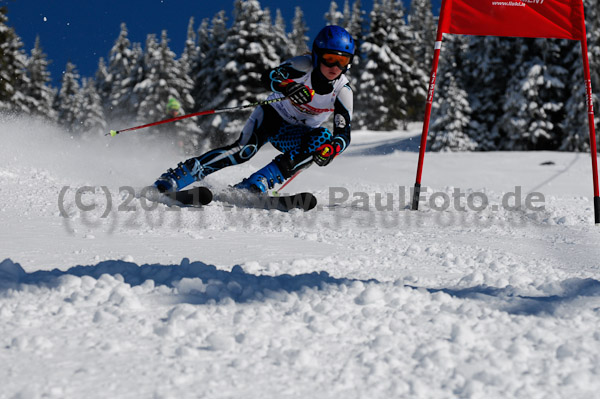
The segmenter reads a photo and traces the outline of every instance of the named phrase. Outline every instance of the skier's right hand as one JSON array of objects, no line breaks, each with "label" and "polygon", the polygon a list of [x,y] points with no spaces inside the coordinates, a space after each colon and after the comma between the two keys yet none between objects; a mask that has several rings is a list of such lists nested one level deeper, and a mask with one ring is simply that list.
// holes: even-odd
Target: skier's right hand
[{"label": "skier's right hand", "polygon": [[305,104],[310,102],[314,95],[314,91],[307,86],[289,79],[281,82],[282,93],[291,100],[294,104],[299,105]]}]

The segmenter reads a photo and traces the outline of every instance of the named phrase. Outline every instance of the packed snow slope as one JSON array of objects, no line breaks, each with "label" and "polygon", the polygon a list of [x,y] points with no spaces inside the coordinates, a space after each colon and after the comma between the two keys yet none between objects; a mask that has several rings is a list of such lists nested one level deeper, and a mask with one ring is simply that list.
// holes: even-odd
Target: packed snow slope
[{"label": "packed snow slope", "polygon": [[[592,184],[589,154],[557,153],[427,153],[423,177],[424,192],[419,211],[407,210],[416,169],[419,125],[406,132],[354,132],[351,148],[326,168],[310,167],[287,187],[286,192],[311,191],[320,199],[318,208],[308,213],[259,210],[215,202],[200,210],[172,208],[140,198],[139,192],[167,168],[184,159],[173,147],[144,138],[144,133],[77,140],[63,132],[34,120],[0,120],[0,360],[0,398],[492,398],[595,398],[600,388],[600,232],[593,222]],[[269,146],[249,162],[211,175],[205,182],[217,191],[244,178],[276,155]]]}]

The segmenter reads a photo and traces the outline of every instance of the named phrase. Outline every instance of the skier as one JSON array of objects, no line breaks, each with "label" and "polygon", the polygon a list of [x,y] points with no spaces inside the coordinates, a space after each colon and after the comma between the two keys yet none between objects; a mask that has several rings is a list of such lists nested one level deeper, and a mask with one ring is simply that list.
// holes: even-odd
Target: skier
[{"label": "skier", "polygon": [[170,117],[177,117],[179,114],[181,106],[179,102],[175,98],[171,97],[170,97],[167,103],[166,108],[166,114]]},{"label": "skier", "polygon": [[[351,121],[353,108],[353,93],[344,74],[350,66],[355,52],[354,40],[346,30],[338,26],[332,25],[322,29],[313,41],[312,54],[295,57],[264,73],[262,79],[265,88],[273,92],[268,99],[285,97],[289,99],[256,108],[245,125],[238,140],[229,146],[209,151],[203,155],[189,159],[163,174],[153,185],[161,192],[178,191],[220,169],[248,161],[268,141],[281,153],[273,161],[233,187],[259,193],[263,193],[288,179],[300,170],[314,163],[320,166],[326,166],[350,144]],[[321,125],[334,114],[334,128],[333,132]]]}]

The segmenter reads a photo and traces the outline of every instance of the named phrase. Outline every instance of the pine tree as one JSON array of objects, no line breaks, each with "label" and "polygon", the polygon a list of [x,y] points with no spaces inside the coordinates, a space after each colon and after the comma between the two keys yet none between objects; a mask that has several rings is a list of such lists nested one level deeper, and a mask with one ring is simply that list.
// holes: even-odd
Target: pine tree
[{"label": "pine tree", "polygon": [[[194,67],[197,68],[197,64],[201,66],[203,61],[207,56],[208,52],[210,49],[211,40],[209,28],[209,18],[204,18],[201,22],[199,27],[197,31],[197,46],[196,57],[194,61]],[[193,73],[192,77],[195,77],[197,72],[194,68]]]},{"label": "pine tree", "polygon": [[[571,42],[571,49],[565,59],[566,63],[570,65],[569,78],[567,85],[570,89],[570,95],[565,105],[565,118],[561,123],[562,135],[559,149],[567,151],[590,151],[588,112],[587,102],[583,100],[587,97],[582,65],[580,44],[576,42]],[[600,21],[599,4],[598,0],[584,0],[586,19],[586,26],[592,88],[598,90],[600,82]],[[598,108],[598,94],[593,93],[594,108]],[[600,125],[600,121],[596,117],[596,132]]]},{"label": "pine tree", "polygon": [[[286,33],[286,25],[280,9],[277,8],[275,21],[272,32],[273,38],[273,43],[277,56],[282,60],[287,59],[292,57],[290,41]],[[270,22],[270,15],[266,7],[265,12],[263,18],[263,22],[264,26],[269,26]]]},{"label": "pine tree", "polygon": [[6,26],[8,19],[6,15],[7,11],[6,7],[0,7],[0,112],[7,112],[30,113],[32,101],[23,94],[23,90],[29,83],[29,79],[26,72],[27,57],[23,48],[23,43],[20,37],[15,33],[14,29]]},{"label": "pine tree", "polygon": [[57,121],[57,115],[52,106],[56,92],[48,85],[51,81],[50,73],[48,70],[48,64],[47,55],[43,53],[39,37],[36,37],[35,44],[27,63],[27,75],[29,79],[29,83],[26,88],[25,97],[32,99],[31,115],[39,116],[52,121]]},{"label": "pine tree", "polygon": [[58,115],[58,121],[69,133],[80,132],[78,124],[81,100],[79,79],[80,77],[75,65],[69,61],[66,65],[65,70],[62,77],[60,89],[55,100],[54,106]]},{"label": "pine tree", "polygon": [[[193,30],[193,18],[191,18],[188,27],[188,33],[184,52],[181,58],[177,61],[170,85],[172,86],[172,98],[176,95],[182,106],[180,110],[180,114],[184,114],[192,111],[195,107],[195,102],[192,93],[194,88],[193,71],[194,65],[193,60],[198,59],[200,48],[197,44],[196,36]],[[202,132],[197,121],[191,118],[175,122],[174,126],[178,137],[178,144],[185,154],[190,154],[194,153],[199,151]]]},{"label": "pine tree", "polygon": [[[247,102],[253,102],[267,95],[261,83],[261,76],[263,72],[278,65],[280,60],[276,53],[273,43],[272,26],[265,21],[264,13],[257,0],[235,0],[234,21],[225,41],[219,48],[216,64],[219,75],[220,86],[214,98],[209,104],[209,108],[217,108],[237,106]],[[238,133],[245,122],[244,118],[246,114],[232,113],[206,118],[213,128],[229,133]]]},{"label": "pine tree", "polygon": [[[190,93],[193,86],[193,82],[187,73],[183,69],[175,58],[175,53],[169,48],[167,32],[163,30],[161,34],[161,42],[157,43],[155,35],[148,35],[143,61],[143,80],[136,85],[134,92],[139,100],[139,107],[137,111],[137,123],[147,123],[168,118],[166,107],[168,100],[173,98],[179,101],[183,107],[179,112],[184,113],[193,107],[193,99]],[[160,125],[151,129],[156,133],[168,138],[185,152],[190,152],[198,144],[196,136],[200,131],[193,119],[185,119],[175,123]]]},{"label": "pine tree", "polygon": [[290,51],[288,56],[295,56],[300,55],[306,53],[310,51],[307,43],[309,39],[307,35],[308,29],[304,18],[304,14],[300,6],[295,7],[295,12],[292,24],[292,30],[289,35]]},{"label": "pine tree", "polygon": [[190,77],[194,83],[191,94],[194,100],[194,106],[190,111],[197,112],[201,105],[201,103],[199,96],[202,92],[203,82],[198,77],[205,72],[210,60],[207,59],[208,53],[210,49],[210,41],[211,41],[209,29],[209,22],[207,18],[202,20],[202,21],[197,31],[197,42],[195,56],[191,61]]},{"label": "pine tree", "polygon": [[414,36],[415,44],[415,57],[419,66],[425,71],[429,70],[432,62],[433,54],[433,45],[435,41],[436,29],[432,8],[431,0],[411,0],[410,11],[408,15],[408,22]]},{"label": "pine tree", "polygon": [[149,123],[161,119],[164,115],[163,102],[168,101],[164,97],[168,96],[168,93],[158,93],[160,88],[159,83],[161,71],[160,49],[155,34],[148,34],[146,40],[143,61],[143,80],[136,85],[134,89],[134,93],[139,100],[139,106],[136,113],[136,123]]},{"label": "pine tree", "polygon": [[338,25],[343,24],[344,14],[338,10],[339,7],[335,0],[331,0],[330,7],[328,12],[324,15],[326,22],[327,20],[328,25]]},{"label": "pine tree", "polygon": [[469,104],[468,95],[465,89],[461,87],[462,77],[461,71],[463,62],[462,57],[465,46],[465,40],[459,36],[451,36],[445,41],[444,52],[445,56],[439,66],[437,80],[437,94],[434,98],[432,109],[430,131],[428,137],[428,143],[431,151],[471,151],[477,149],[478,145],[469,135],[472,111]]},{"label": "pine tree", "polygon": [[341,26],[348,31],[350,30],[352,21],[352,12],[350,7],[349,0],[344,0],[344,4],[343,8],[342,17],[340,21],[342,25]]},{"label": "pine tree", "polygon": [[586,19],[586,25],[587,39],[592,85],[595,91],[600,91],[600,0],[584,0],[585,13]]},{"label": "pine tree", "polygon": [[590,151],[587,101],[583,101],[587,96],[586,88],[581,62],[577,62],[581,59],[581,52],[578,43],[577,46],[573,46],[572,50],[568,56],[568,60],[572,62],[572,66],[569,79],[570,95],[565,104],[565,118],[560,124],[563,133],[559,149],[566,151]]},{"label": "pine tree", "polygon": [[[507,84],[521,67],[517,59],[518,47],[521,42],[514,38],[469,36],[467,47],[463,49],[463,63],[460,76],[458,80],[460,85],[466,89],[469,94],[469,101],[473,111],[470,136],[479,143],[479,150],[496,150],[503,140],[501,136],[499,121],[504,115],[503,104],[506,98]],[[441,58],[443,63],[446,52],[443,45]]]},{"label": "pine tree", "polygon": [[105,134],[107,130],[107,126],[101,99],[97,91],[95,82],[92,79],[84,78],[82,83],[81,98],[81,103],[79,106],[78,115],[76,125],[84,134],[92,136],[97,136]]},{"label": "pine tree", "polygon": [[145,78],[145,67],[144,63],[145,57],[144,51],[141,44],[136,42],[132,44],[131,53],[131,67],[128,77],[123,82],[123,95],[122,99],[123,108],[129,111],[129,113],[126,117],[124,114],[123,118],[127,120],[128,124],[136,120],[136,116],[138,112],[142,98],[138,94],[135,89]]},{"label": "pine tree", "polygon": [[508,83],[507,98],[503,105],[503,115],[499,121],[500,130],[504,136],[501,145],[501,149],[514,150],[549,150],[558,148],[559,137],[562,136],[560,129],[560,123],[564,118],[564,107],[567,70],[561,65],[560,60],[564,58],[563,49],[558,40],[542,39],[522,39],[524,44],[517,58],[517,62],[521,67]]},{"label": "pine tree", "polygon": [[361,0],[355,0],[353,4],[351,13],[350,20],[346,25],[346,30],[351,34],[355,41],[357,45],[357,50],[356,55],[360,57],[359,49],[359,45],[362,41],[364,37],[364,26],[365,22],[364,13],[361,6]]},{"label": "pine tree", "polygon": [[415,66],[410,33],[404,20],[404,10],[401,1],[393,0],[380,0],[375,2],[371,17],[370,30],[361,46],[361,51],[364,58],[364,66],[360,69],[359,88],[357,97],[358,123],[360,127],[368,127],[372,129],[387,130],[397,129],[411,117],[411,99],[416,96],[425,96],[425,90],[421,85],[423,80]]},{"label": "pine tree", "polygon": [[[192,93],[195,103],[195,107],[194,111],[201,109],[208,109],[208,105],[211,103],[218,93],[220,82],[220,72],[217,67],[217,63],[220,52],[220,48],[227,38],[228,32],[226,27],[227,19],[225,12],[222,10],[213,17],[210,30],[206,29],[206,31],[199,30],[199,40],[200,50],[194,68],[194,86]],[[206,120],[199,120],[200,124],[206,126]],[[207,25],[201,25],[201,28]]]},{"label": "pine tree", "polygon": [[135,89],[140,99],[140,106],[137,113],[137,120],[140,122],[150,122],[162,119],[166,116],[166,107],[169,97],[174,97],[184,105],[185,98],[181,95],[185,93],[182,88],[186,84],[179,81],[180,77],[178,72],[179,66],[175,59],[175,53],[168,47],[168,41],[167,32],[163,30],[161,33],[161,40],[159,44],[156,40],[156,36],[152,34],[148,35],[144,57],[144,80],[137,85]]},{"label": "pine tree", "polygon": [[197,40],[196,33],[194,30],[194,17],[190,17],[188,24],[187,35],[186,40],[184,46],[184,50],[179,60],[180,67],[181,67],[183,72],[188,75],[192,78],[192,71],[194,67],[194,63],[198,56],[199,49],[197,44]]},{"label": "pine tree", "polygon": [[350,19],[346,26],[347,31],[351,34],[355,42],[355,55],[351,67],[346,74],[351,83],[352,87],[358,87],[358,79],[361,74],[361,64],[362,60],[361,47],[364,37],[364,12],[361,8],[361,0],[355,0],[352,7],[352,11],[350,15]]},{"label": "pine tree", "polygon": [[385,125],[385,115],[388,111],[386,104],[385,86],[389,71],[379,68],[379,63],[383,64],[395,57],[385,42],[387,25],[384,19],[381,3],[376,0],[373,5],[373,9],[370,14],[370,29],[364,41],[360,46],[360,50],[364,57],[364,63],[360,72],[358,92],[355,99],[356,103],[355,109],[354,124],[360,128],[380,129]]},{"label": "pine tree", "polygon": [[103,108],[107,101],[110,90],[110,84],[107,83],[108,76],[108,72],[105,57],[100,57],[98,62],[98,66],[95,75],[94,79],[96,87],[96,90],[102,100]]},{"label": "pine tree", "polygon": [[129,105],[127,99],[136,82],[132,82],[127,78],[131,75],[132,61],[132,54],[131,43],[128,38],[128,31],[125,23],[122,23],[120,34],[110,52],[107,70],[107,77],[99,91],[103,99],[109,121],[120,122],[129,119],[134,111]]},{"label": "pine tree", "polygon": [[431,152],[444,150],[451,151],[471,151],[477,149],[477,144],[473,139],[468,136],[468,127],[470,122],[471,112],[468,101],[466,91],[458,86],[455,78],[452,74],[448,74],[438,88],[447,94],[442,102],[435,102],[436,106],[432,119],[431,128],[431,133],[428,137]]}]

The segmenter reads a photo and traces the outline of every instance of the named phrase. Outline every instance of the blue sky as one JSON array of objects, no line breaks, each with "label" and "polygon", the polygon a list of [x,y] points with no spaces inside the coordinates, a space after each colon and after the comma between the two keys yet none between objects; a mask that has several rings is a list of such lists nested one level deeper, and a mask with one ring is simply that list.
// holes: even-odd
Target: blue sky
[{"label": "blue sky", "polygon": [[[49,59],[54,61],[49,70],[56,85],[67,61],[74,62],[82,76],[93,76],[96,71],[99,57],[106,57],[120,31],[120,23],[125,22],[129,28],[129,40],[144,43],[147,33],[160,33],[164,28],[168,31],[171,49],[179,55],[183,48],[190,16],[195,16],[196,27],[203,18],[211,17],[223,8],[231,19],[234,0],[220,1],[144,0],[0,0],[0,5],[7,6],[9,23],[23,40],[28,53],[33,46],[36,35],[40,36],[42,46]],[[323,17],[329,8],[330,1],[326,0],[281,1],[269,0],[259,0],[263,8],[269,7],[274,15],[277,8],[281,9],[289,30],[296,6],[301,6],[304,12],[311,40],[321,27],[326,23]],[[362,0],[363,10],[370,11],[372,7],[372,0]],[[339,0],[338,4],[343,7],[343,0]]]}]

